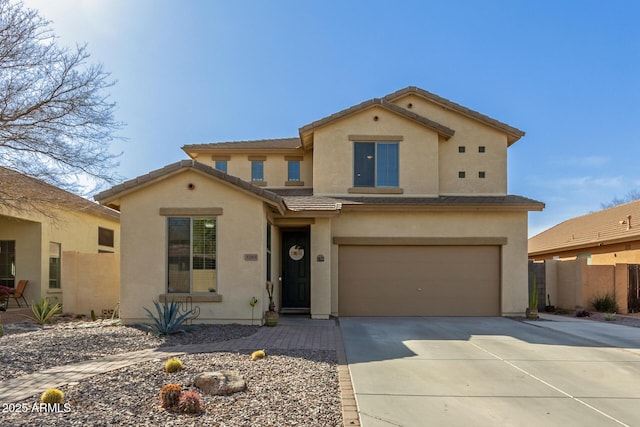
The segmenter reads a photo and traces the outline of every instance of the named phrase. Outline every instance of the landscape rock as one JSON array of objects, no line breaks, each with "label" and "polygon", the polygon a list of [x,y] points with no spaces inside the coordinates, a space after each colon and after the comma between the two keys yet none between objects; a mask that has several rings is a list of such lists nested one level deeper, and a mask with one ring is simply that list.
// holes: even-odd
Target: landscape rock
[{"label": "landscape rock", "polygon": [[238,371],[226,371],[204,372],[197,375],[194,380],[194,385],[204,393],[212,395],[226,395],[246,390],[246,382]]}]

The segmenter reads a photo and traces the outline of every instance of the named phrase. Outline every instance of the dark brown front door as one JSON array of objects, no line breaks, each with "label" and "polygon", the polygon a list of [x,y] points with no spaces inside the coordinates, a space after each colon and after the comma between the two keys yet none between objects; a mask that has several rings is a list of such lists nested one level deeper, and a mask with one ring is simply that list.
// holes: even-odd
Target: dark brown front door
[{"label": "dark brown front door", "polygon": [[310,307],[310,240],[309,231],[282,231],[282,309],[295,309],[308,310]]}]

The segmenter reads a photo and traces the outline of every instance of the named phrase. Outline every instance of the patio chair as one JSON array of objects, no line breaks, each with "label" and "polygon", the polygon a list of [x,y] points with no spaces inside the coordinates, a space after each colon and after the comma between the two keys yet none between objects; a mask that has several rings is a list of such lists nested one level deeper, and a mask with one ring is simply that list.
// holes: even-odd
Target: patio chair
[{"label": "patio chair", "polygon": [[10,296],[14,299],[18,305],[18,307],[21,307],[19,299],[22,298],[22,299],[28,308],[29,306],[24,296],[24,291],[28,282],[28,280],[20,280],[17,286],[13,291]]}]

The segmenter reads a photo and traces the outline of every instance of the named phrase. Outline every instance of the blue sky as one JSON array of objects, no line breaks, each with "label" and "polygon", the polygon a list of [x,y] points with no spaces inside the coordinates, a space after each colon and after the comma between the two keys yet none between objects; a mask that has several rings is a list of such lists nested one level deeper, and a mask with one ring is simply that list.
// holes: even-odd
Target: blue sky
[{"label": "blue sky", "polygon": [[600,205],[640,187],[640,32],[640,2],[632,0],[593,1],[455,0],[430,1],[324,0],[217,1],[213,0],[24,0],[50,21],[62,44],[88,43],[94,61],[101,62],[118,82],[110,94],[118,105],[117,118],[128,125],[119,133],[128,140],[114,144],[113,151],[122,152],[119,174],[130,179],[186,157],[180,149],[183,144],[296,136],[299,127],[363,101],[382,96],[409,85],[418,86],[525,131],[526,135],[509,149],[509,192],[546,202],[546,210],[529,214],[530,236],[567,219],[601,209]]}]

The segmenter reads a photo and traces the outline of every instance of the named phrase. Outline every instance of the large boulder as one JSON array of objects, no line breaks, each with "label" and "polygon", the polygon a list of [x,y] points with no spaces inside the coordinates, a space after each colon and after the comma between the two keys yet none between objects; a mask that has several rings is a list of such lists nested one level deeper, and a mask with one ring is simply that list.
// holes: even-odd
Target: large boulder
[{"label": "large boulder", "polygon": [[204,393],[212,395],[225,395],[246,390],[246,382],[238,371],[228,371],[207,372],[203,372],[197,375],[194,380],[194,385]]}]

